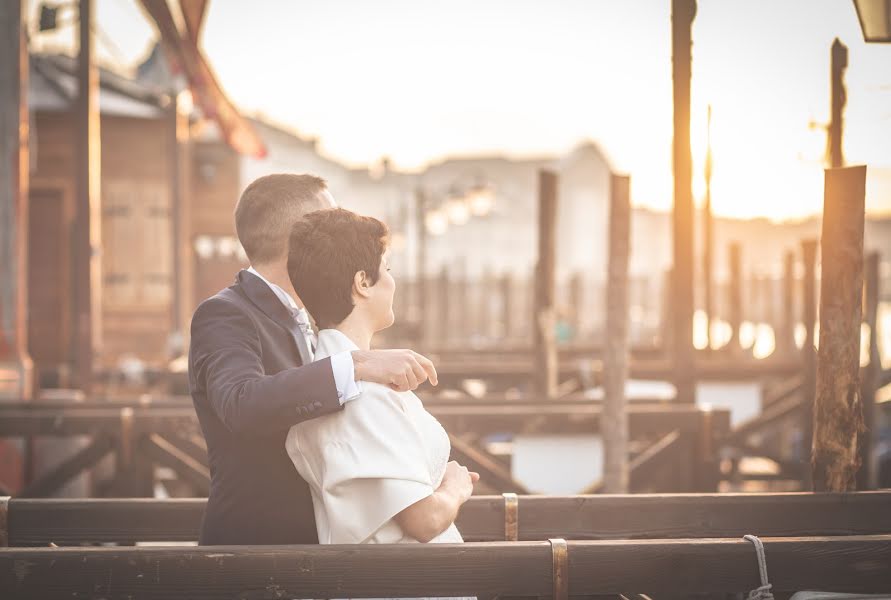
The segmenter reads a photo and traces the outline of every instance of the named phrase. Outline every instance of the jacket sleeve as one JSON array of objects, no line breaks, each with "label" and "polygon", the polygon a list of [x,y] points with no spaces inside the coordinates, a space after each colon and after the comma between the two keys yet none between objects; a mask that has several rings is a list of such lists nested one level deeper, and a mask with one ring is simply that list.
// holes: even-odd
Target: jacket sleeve
[{"label": "jacket sleeve", "polygon": [[258,333],[252,319],[232,303],[222,298],[212,298],[201,304],[193,316],[191,329],[190,363],[192,386],[204,388],[208,403],[227,428],[234,433],[247,434],[261,434],[286,429],[295,424],[341,410],[330,360],[326,359],[299,367],[284,370],[274,375],[266,375],[261,358],[262,351]]}]

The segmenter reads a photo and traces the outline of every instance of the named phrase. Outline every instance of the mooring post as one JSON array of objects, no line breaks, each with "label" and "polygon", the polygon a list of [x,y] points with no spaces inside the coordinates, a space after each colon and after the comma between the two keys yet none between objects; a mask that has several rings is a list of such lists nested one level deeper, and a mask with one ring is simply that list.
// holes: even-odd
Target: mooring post
[{"label": "mooring post", "polygon": [[804,400],[802,406],[802,442],[804,469],[804,489],[810,488],[812,484],[810,464],[813,445],[814,400],[816,393],[816,382],[817,360],[815,345],[816,307],[816,281],[815,272],[818,241],[814,239],[802,240],[802,248],[804,268],[803,291],[802,299],[803,309],[803,319],[805,330],[805,340],[802,347],[803,375],[803,383],[802,392]]},{"label": "mooring post", "polygon": [[535,281],[534,324],[535,339],[534,346],[536,359],[535,366],[535,376],[537,391],[543,399],[552,399],[556,396],[557,386],[557,358],[555,328],[556,255],[557,195],[557,175],[552,171],[539,170],[538,257]]},{"label": "mooring post", "polygon": [[450,277],[448,265],[444,264],[442,265],[437,286],[438,288],[437,299],[439,311],[439,316],[437,326],[437,338],[433,344],[443,349],[451,338],[450,326],[452,311]]},{"label": "mooring post", "polygon": [[782,296],[781,319],[777,332],[776,346],[778,355],[784,357],[791,356],[795,347],[795,340],[794,336],[796,319],[795,298],[796,274],[795,269],[796,265],[795,252],[787,251],[784,257],[783,292]]},{"label": "mooring post", "polygon": [[742,321],[742,287],[741,280],[742,276],[741,257],[741,243],[734,242],[729,245],[729,283],[728,288],[729,322],[731,329],[731,337],[727,347],[731,354],[737,354],[741,348],[740,337],[740,329]]},{"label": "mooring post", "polygon": [[878,312],[880,285],[880,255],[873,251],[866,258],[864,275],[865,279],[864,300],[864,320],[868,327],[870,334],[868,350],[869,361],[862,373],[861,395],[863,407],[864,428],[860,437],[860,468],[857,474],[857,490],[873,489],[877,486],[875,462],[873,458],[875,417],[875,405],[878,380],[882,368],[878,340],[879,335]]},{"label": "mooring post", "polygon": [[628,274],[631,230],[630,225],[630,178],[626,176],[611,175],[606,310],[606,336],[603,357],[603,368],[604,408],[600,428],[604,443],[604,492],[617,494],[629,492],[628,442],[629,437],[625,390],[629,367],[628,320]]},{"label": "mooring post", "polygon": [[859,436],[863,429],[863,410],[860,394],[860,342],[864,273],[863,242],[865,215],[865,190],[866,166],[828,169],[825,174],[823,225],[821,243],[822,269],[820,307],[820,341],[818,355],[812,466],[815,491],[849,491],[855,488],[855,478],[859,465]]},{"label": "mooring post", "polygon": [[499,283],[500,306],[502,321],[503,339],[510,339],[512,335],[512,312],[514,308],[512,295],[513,291],[513,282],[511,273],[507,271],[502,274]]}]

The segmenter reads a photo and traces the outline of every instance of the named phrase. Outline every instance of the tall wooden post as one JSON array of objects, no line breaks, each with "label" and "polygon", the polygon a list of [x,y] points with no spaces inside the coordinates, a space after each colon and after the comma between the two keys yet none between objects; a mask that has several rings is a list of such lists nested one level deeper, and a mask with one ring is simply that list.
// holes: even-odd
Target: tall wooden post
[{"label": "tall wooden post", "polygon": [[628,273],[630,249],[630,178],[626,176],[611,175],[608,271],[606,306],[606,338],[603,356],[604,398],[604,409],[601,428],[605,449],[604,488],[605,493],[629,493],[628,445],[629,437],[625,392],[629,363],[628,320]]},{"label": "tall wooden post", "polygon": [[92,383],[94,354],[100,342],[101,328],[101,211],[99,190],[100,180],[100,120],[98,100],[98,71],[95,62],[94,37],[91,32],[95,24],[95,0],[79,0],[80,44],[77,69],[78,93],[75,112],[76,128],[76,206],[74,224],[74,337],[72,343],[72,358],[77,386],[89,394]]},{"label": "tall wooden post", "polygon": [[415,223],[417,240],[415,274],[416,284],[416,304],[419,318],[418,331],[422,348],[429,338],[428,297],[427,272],[427,254],[426,197],[425,192],[420,187],[415,190]]},{"label": "tall wooden post", "polygon": [[707,115],[707,150],[704,169],[705,183],[705,198],[703,212],[704,243],[703,252],[703,283],[705,300],[706,330],[706,346],[709,351],[712,347],[711,327],[714,316],[713,285],[713,249],[714,245],[713,236],[714,220],[712,210],[711,188],[712,170],[711,123],[711,105],[709,105]]},{"label": "tall wooden post", "polygon": [[673,148],[674,191],[673,221],[674,277],[673,293],[674,339],[673,353],[675,382],[679,401],[691,403],[695,401],[693,329],[694,297],[693,262],[693,232],[692,163],[690,141],[690,105],[692,26],[696,11],[696,0],[672,0],[672,48],[674,129]]},{"label": "tall wooden post", "polygon": [[557,192],[557,174],[542,169],[539,173],[538,258],[535,281],[534,316],[534,338],[536,391],[544,399],[552,399],[556,397],[557,385],[557,356],[555,330],[556,256]]},{"label": "tall wooden post", "polygon": [[[806,335],[802,349],[803,371],[803,383],[802,392],[804,400],[802,408],[802,442],[806,461],[810,461],[813,444],[814,400],[816,393],[816,385],[817,357],[815,345],[815,329],[817,312],[816,301],[816,279],[815,272],[818,241],[813,239],[802,240],[802,248],[804,268],[803,292],[802,297],[803,308],[802,312]],[[811,469],[805,469],[805,488],[811,487]]]},{"label": "tall wooden post", "polygon": [[838,168],[844,166],[843,145],[843,112],[846,101],[846,93],[844,81],[844,73],[848,65],[848,48],[836,37],[831,47],[831,116],[828,133],[828,147],[829,163],[832,168]]},{"label": "tall wooden post", "polygon": [[438,330],[438,338],[434,341],[437,347],[444,348],[451,338],[451,319],[453,312],[451,293],[450,276],[448,266],[444,264],[441,269],[437,291],[439,311],[439,317],[437,326]]},{"label": "tall wooden post", "polygon": [[817,391],[815,403],[813,470],[814,487],[818,491],[847,491],[855,488],[855,478],[859,465],[859,436],[864,427],[860,389],[860,342],[863,290],[863,242],[865,215],[865,188],[866,166],[826,170],[825,178],[824,207],[822,238],[822,271],[820,309],[820,339],[817,373]]},{"label": "tall wooden post", "polygon": [[506,272],[502,274],[499,284],[500,304],[502,317],[503,329],[503,338],[509,340],[512,335],[513,320],[512,316],[514,308],[513,301],[513,282],[511,272]]},{"label": "tall wooden post", "polygon": [[189,178],[190,168],[189,128],[188,117],[179,107],[177,93],[170,92],[170,103],[168,107],[170,178],[172,229],[174,243],[173,268],[172,330],[185,338],[188,334],[188,324],[193,308],[193,251],[189,233],[191,229],[191,204],[189,200],[190,182]]},{"label": "tall wooden post", "polygon": [[571,318],[570,322],[572,327],[573,337],[576,340],[580,339],[583,320],[583,313],[584,309],[583,304],[583,273],[580,271],[575,271],[572,275],[569,281],[569,302]]},{"label": "tall wooden post", "polygon": [[872,456],[875,439],[874,433],[875,423],[875,404],[878,379],[882,369],[878,340],[879,335],[878,312],[880,280],[880,262],[878,253],[872,252],[866,258],[864,275],[865,279],[864,300],[864,319],[869,328],[870,334],[868,350],[869,362],[862,375],[861,394],[863,409],[864,430],[860,437],[860,469],[857,474],[857,490],[864,490],[876,488],[876,467]]},{"label": "tall wooden post", "polygon": [[23,0],[10,0],[0,4],[0,399],[18,400],[31,398],[33,391],[33,365],[27,349],[28,216],[29,180],[28,55],[26,44],[26,25],[27,3]]},{"label": "tall wooden post", "polygon": [[729,297],[729,322],[731,329],[731,336],[728,346],[729,351],[737,354],[741,347],[740,342],[740,331],[742,320],[742,287],[741,244],[735,241],[729,245],[729,275],[730,279],[728,287]]},{"label": "tall wooden post", "polygon": [[789,250],[784,257],[783,291],[780,322],[777,332],[776,344],[778,355],[783,356],[790,356],[795,346],[795,340],[794,336],[796,319],[795,302],[796,267],[795,253]]}]

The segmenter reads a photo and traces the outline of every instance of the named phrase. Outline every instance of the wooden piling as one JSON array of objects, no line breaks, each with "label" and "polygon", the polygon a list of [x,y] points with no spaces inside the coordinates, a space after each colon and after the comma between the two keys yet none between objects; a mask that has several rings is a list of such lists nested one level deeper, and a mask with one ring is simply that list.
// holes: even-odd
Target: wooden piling
[{"label": "wooden piling", "polygon": [[823,225],[821,242],[822,268],[820,307],[820,342],[818,356],[814,427],[813,480],[816,491],[848,491],[854,489],[857,470],[859,466],[858,441],[863,425],[859,370],[863,283],[863,243],[865,212],[865,186],[866,166],[826,170],[825,178]]},{"label": "wooden piling", "polygon": [[[816,301],[816,281],[815,272],[818,241],[813,239],[802,240],[802,249],[804,268],[802,303],[803,322],[805,329],[805,340],[801,350],[803,365],[803,381],[802,392],[804,399],[802,406],[802,444],[805,463],[811,461],[813,442],[814,400],[816,393],[816,382],[817,360],[815,345]],[[807,490],[811,486],[811,469],[804,468],[805,477],[804,486]]]},{"label": "wooden piling", "polygon": [[575,271],[569,281],[569,308],[571,316],[570,321],[574,338],[576,339],[580,338],[583,321],[584,309],[583,300],[584,296],[583,291],[583,273],[580,271]]},{"label": "wooden piling", "polygon": [[437,300],[439,311],[439,317],[437,320],[437,335],[434,344],[440,347],[445,347],[451,338],[450,326],[452,311],[450,277],[449,270],[447,265],[443,265],[441,269],[439,279],[437,283]]},{"label": "wooden piling", "polygon": [[741,243],[734,242],[729,245],[729,270],[730,278],[728,287],[729,299],[728,303],[729,307],[729,322],[731,329],[731,337],[728,343],[728,350],[734,353],[738,352],[741,348],[740,337],[740,331],[742,320],[742,290]]},{"label": "wooden piling", "polygon": [[512,312],[514,310],[513,297],[513,282],[511,272],[504,272],[501,277],[499,283],[500,307],[502,323],[502,335],[504,339],[510,339],[513,333],[512,326],[513,325]]},{"label": "wooden piling", "polygon": [[415,225],[417,240],[417,244],[415,256],[416,261],[415,268],[416,294],[415,303],[419,320],[418,325],[419,340],[422,347],[429,341],[430,331],[429,314],[430,310],[428,294],[427,261],[426,194],[420,186],[415,192]]},{"label": "wooden piling", "polygon": [[866,258],[864,275],[865,279],[864,294],[864,320],[868,327],[870,334],[868,350],[869,361],[862,373],[861,394],[863,413],[864,429],[860,436],[860,468],[857,474],[857,490],[864,490],[876,488],[876,467],[872,456],[874,444],[875,412],[876,391],[878,386],[878,381],[882,368],[878,340],[879,335],[878,314],[880,279],[880,258],[878,253],[872,252]]},{"label": "wooden piling", "polygon": [[604,467],[604,492],[612,494],[629,492],[628,450],[629,434],[626,408],[625,387],[628,374],[629,350],[628,272],[630,249],[630,178],[626,176],[611,175],[608,274],[606,301],[606,334],[603,364],[604,411],[601,429],[604,441],[605,458]]},{"label": "wooden piling", "polygon": [[535,337],[534,341],[535,357],[535,372],[536,389],[542,397],[550,399],[555,398],[557,389],[557,358],[555,332],[556,249],[557,197],[557,175],[552,171],[539,170],[538,258],[535,281],[534,324]]},{"label": "wooden piling", "polygon": [[33,392],[33,365],[27,349],[28,269],[29,146],[28,87],[29,61],[26,43],[28,3],[21,0],[11,0],[0,6],[0,398],[13,400],[30,399]]},{"label": "wooden piling", "polygon": [[844,74],[848,64],[848,48],[836,37],[831,47],[831,85],[830,120],[828,132],[828,153],[829,163],[832,168],[838,168],[844,166],[843,145],[843,113],[846,102],[846,93],[844,81]]},{"label": "wooden piling", "polygon": [[695,390],[693,327],[694,297],[693,263],[694,217],[692,190],[692,162],[690,142],[690,101],[692,26],[696,11],[696,0],[672,0],[672,55],[674,131],[673,140],[674,200],[673,211],[673,231],[674,301],[672,306],[674,323],[672,355],[673,359],[678,400],[682,402],[695,402]]},{"label": "wooden piling", "polygon": [[795,305],[796,263],[794,251],[787,251],[784,257],[783,289],[780,321],[776,335],[776,346],[778,355],[786,357],[791,355],[795,347],[795,330],[796,316]]}]

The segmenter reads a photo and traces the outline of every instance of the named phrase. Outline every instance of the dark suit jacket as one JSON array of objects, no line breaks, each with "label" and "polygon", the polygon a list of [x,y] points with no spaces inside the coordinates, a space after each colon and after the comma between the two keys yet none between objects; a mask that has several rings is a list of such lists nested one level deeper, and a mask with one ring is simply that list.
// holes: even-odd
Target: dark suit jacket
[{"label": "dark suit jacket", "polygon": [[192,317],[189,362],[189,379],[192,398],[207,444],[212,483],[200,537],[201,545],[246,544],[302,544],[318,542],[310,492],[286,453],[285,441],[289,427],[297,423],[340,410],[332,369],[328,359],[301,366],[292,315],[263,280],[246,271],[239,272],[235,284],[203,302]]}]

